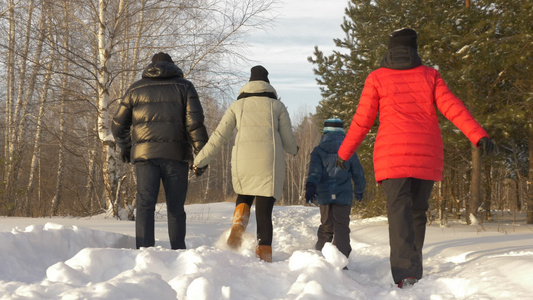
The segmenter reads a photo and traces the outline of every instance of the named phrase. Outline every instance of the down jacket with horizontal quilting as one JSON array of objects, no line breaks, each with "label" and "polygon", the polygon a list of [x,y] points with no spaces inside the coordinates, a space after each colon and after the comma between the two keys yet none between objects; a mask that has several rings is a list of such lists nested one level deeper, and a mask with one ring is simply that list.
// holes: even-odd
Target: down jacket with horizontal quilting
[{"label": "down jacket with horizontal quilting", "polygon": [[406,70],[399,70],[382,67],[370,73],[365,82],[359,104],[346,137],[338,152],[340,158],[347,160],[351,157],[371,128],[379,110],[379,127],[374,146],[374,165],[376,182],[380,182],[386,179],[401,178],[413,178],[437,181],[442,180],[443,162],[444,155],[442,138],[435,106],[448,119],[465,134],[474,145],[478,145],[479,139],[489,136],[478,123],[464,105],[449,89],[437,70],[427,66],[422,65]]},{"label": "down jacket with horizontal quilting", "polygon": [[204,117],[203,110],[196,91],[192,83],[184,78],[181,70],[174,63],[163,61],[152,63],[143,71],[142,79],[132,84],[129,88],[121,102],[112,122],[112,132],[119,147],[123,149],[131,148],[131,162],[160,158],[181,161],[193,162],[193,152],[198,153],[208,140],[207,130],[204,125]]}]

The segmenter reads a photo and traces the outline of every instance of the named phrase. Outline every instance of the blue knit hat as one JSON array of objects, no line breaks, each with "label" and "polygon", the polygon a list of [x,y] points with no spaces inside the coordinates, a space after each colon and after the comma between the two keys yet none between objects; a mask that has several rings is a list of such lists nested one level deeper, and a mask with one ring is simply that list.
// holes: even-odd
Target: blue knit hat
[{"label": "blue knit hat", "polygon": [[340,132],[344,133],[343,122],[339,118],[335,117],[334,117],[326,120],[324,124],[324,128],[323,132],[325,133],[334,132]]}]

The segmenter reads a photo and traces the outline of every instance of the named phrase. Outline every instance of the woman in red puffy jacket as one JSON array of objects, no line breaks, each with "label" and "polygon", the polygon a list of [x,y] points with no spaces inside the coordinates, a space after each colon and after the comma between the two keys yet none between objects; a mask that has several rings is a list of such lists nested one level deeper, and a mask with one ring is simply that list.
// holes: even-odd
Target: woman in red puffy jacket
[{"label": "woman in red puffy jacket", "polygon": [[422,276],[422,248],[424,241],[428,201],[432,191],[434,182],[442,180],[443,162],[443,144],[435,106],[448,119],[463,132],[472,143],[483,148],[487,154],[496,149],[486,132],[478,123],[460,100],[452,94],[437,70],[423,65],[417,53],[417,33],[413,29],[405,28],[393,32],[389,37],[388,49],[382,61],[380,68],[370,73],[366,80],[358,107],[346,137],[338,152],[337,166],[344,167],[344,162],[350,158],[361,143],[373,124],[378,112],[380,124],[374,147],[374,164],[376,180],[383,185],[387,201],[391,255],[390,259],[393,278],[398,287],[415,284]]}]

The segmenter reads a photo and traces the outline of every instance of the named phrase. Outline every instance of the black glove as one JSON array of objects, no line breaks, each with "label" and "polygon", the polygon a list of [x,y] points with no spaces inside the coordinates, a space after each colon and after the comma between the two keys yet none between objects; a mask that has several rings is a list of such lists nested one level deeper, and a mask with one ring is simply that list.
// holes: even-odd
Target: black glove
[{"label": "black glove", "polygon": [[354,198],[359,202],[361,202],[363,198],[363,195],[361,194],[354,194]]},{"label": "black glove", "polygon": [[193,164],[190,168],[194,173],[196,177],[198,177],[202,175],[205,171],[207,169],[208,165],[204,166],[205,167],[200,168]]},{"label": "black glove", "polygon": [[126,149],[121,149],[121,153],[120,155],[123,162],[124,163],[130,163],[131,161],[131,148],[124,148]]},{"label": "black glove", "polygon": [[307,183],[306,186],[305,198],[307,204],[316,202],[317,194],[317,185],[314,183]]},{"label": "black glove", "polygon": [[478,143],[478,146],[482,148],[485,156],[486,155],[497,154],[498,150],[496,144],[490,139],[486,137],[482,137]]},{"label": "black glove", "polygon": [[346,170],[345,160],[341,159],[343,158],[337,157],[335,164],[335,166],[340,168],[344,170]]}]

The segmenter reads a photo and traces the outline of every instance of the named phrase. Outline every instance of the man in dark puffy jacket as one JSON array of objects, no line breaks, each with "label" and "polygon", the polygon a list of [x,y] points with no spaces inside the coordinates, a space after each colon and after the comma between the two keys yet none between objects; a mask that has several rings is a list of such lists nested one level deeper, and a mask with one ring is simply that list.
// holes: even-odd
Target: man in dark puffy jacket
[{"label": "man in dark puffy jacket", "polygon": [[[154,213],[159,191],[160,181],[162,180],[166,198],[170,244],[172,249],[185,249],[186,217],[184,206],[188,185],[188,169],[193,160],[193,150],[196,155],[207,142],[208,137],[204,122],[203,110],[193,83],[183,78],[183,72],[174,63],[167,53],[157,53],[152,57],[152,61],[142,74],[142,79],[132,84],[126,93],[112,122],[112,132],[120,149],[123,162],[131,162],[135,165],[137,182],[136,237],[136,248],[154,246]],[[195,170],[197,176],[201,175],[206,167]]]},{"label": "man in dark puffy jacket", "polygon": [[337,118],[330,118],[325,121],[323,135],[319,144],[312,152],[307,181],[305,198],[307,203],[317,201],[320,206],[321,222],[317,234],[318,240],[315,247],[316,250],[321,250],[326,242],[331,242],[348,258],[351,251],[349,229],[351,207],[354,198],[361,202],[365,190],[366,182],[363,170],[356,153],[346,162],[346,169],[336,168],[337,152],[344,139],[343,122]]}]

